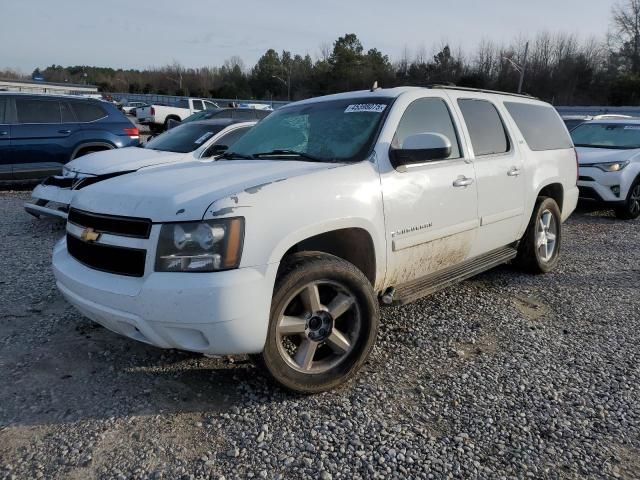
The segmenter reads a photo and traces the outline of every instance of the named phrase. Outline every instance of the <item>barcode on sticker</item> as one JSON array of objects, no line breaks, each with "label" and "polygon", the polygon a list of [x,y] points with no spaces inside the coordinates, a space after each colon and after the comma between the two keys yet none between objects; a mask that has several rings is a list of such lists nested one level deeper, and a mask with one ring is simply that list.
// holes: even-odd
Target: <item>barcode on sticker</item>
[{"label": "barcode on sticker", "polygon": [[352,104],[345,109],[345,113],[368,112],[381,113],[385,110],[387,105],[383,104]]}]

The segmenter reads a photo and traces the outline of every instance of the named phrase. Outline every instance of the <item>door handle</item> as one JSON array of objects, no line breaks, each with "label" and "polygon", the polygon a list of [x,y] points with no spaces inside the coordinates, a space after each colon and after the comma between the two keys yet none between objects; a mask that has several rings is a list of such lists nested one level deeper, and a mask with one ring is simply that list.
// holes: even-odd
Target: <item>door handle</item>
[{"label": "door handle", "polygon": [[4,136],[8,135],[9,132],[7,131],[0,131],[0,136]]},{"label": "door handle", "polygon": [[58,133],[65,134],[71,134],[72,131],[67,129],[62,129],[58,131]]},{"label": "door handle", "polygon": [[473,179],[468,177],[460,176],[453,182],[453,186],[456,187],[466,187],[472,184],[473,183]]},{"label": "door handle", "polygon": [[519,169],[515,167],[511,167],[511,168],[507,173],[508,176],[514,176],[516,177],[520,175],[520,171]]}]

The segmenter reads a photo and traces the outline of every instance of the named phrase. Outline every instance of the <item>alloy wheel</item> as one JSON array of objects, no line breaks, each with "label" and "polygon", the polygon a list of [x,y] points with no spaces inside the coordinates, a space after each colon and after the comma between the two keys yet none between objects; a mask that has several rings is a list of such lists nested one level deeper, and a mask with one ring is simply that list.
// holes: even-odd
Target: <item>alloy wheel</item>
[{"label": "alloy wheel", "polygon": [[629,211],[632,215],[637,216],[640,211],[640,182],[633,189],[630,193],[629,204]]},{"label": "alloy wheel", "polygon": [[277,344],[280,355],[292,368],[302,373],[313,374],[324,373],[342,362],[351,353],[363,322],[356,298],[346,287],[337,282],[326,280],[321,280],[308,283],[302,288],[292,293],[284,303],[284,307],[277,317]]},{"label": "alloy wheel", "polygon": [[556,219],[550,210],[546,209],[541,214],[536,225],[536,246],[540,259],[546,262],[550,261],[555,253],[558,228]]}]

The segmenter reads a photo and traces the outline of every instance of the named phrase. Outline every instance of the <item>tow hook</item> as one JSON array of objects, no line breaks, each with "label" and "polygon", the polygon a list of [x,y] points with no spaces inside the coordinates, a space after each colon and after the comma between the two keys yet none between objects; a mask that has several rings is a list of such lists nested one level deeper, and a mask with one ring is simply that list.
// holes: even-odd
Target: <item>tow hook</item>
[{"label": "tow hook", "polygon": [[390,286],[383,294],[381,298],[383,304],[387,305],[391,305],[393,303],[395,292],[395,288],[391,287]]}]

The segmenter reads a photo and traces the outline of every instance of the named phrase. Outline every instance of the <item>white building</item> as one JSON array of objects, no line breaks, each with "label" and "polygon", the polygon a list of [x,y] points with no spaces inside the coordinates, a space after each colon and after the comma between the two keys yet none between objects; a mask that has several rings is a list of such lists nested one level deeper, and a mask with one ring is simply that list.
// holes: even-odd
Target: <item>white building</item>
[{"label": "white building", "polygon": [[25,80],[4,80],[0,79],[0,91],[7,91],[33,93],[69,94],[92,95],[98,94],[98,87],[91,85],[64,83],[57,83],[41,81]]}]

